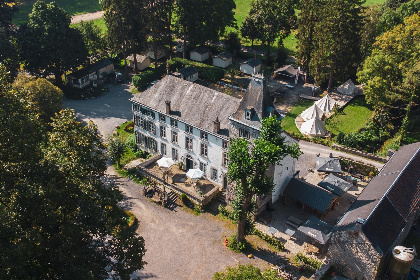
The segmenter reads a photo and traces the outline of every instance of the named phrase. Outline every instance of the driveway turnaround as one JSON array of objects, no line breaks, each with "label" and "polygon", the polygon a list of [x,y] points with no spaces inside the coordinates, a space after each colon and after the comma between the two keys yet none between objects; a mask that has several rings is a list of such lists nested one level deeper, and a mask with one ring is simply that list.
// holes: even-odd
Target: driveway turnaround
[{"label": "driveway turnaround", "polygon": [[120,125],[123,123],[132,119],[132,113],[131,104],[129,100],[133,95],[129,92],[129,84],[107,84],[109,91],[99,97],[85,100],[63,100],[63,108],[67,108],[74,109],[78,119],[85,122],[92,120],[98,127],[99,132],[104,136],[106,136],[114,131],[116,126]]}]

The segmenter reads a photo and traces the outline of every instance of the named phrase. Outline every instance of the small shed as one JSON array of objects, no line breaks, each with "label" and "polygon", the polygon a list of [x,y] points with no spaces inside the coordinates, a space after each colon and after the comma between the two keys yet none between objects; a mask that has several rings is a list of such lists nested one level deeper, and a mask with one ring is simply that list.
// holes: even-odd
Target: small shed
[{"label": "small shed", "polygon": [[[154,49],[153,45],[150,45],[146,54],[146,56],[153,60],[155,60],[155,56]],[[158,60],[166,56],[166,49],[164,48],[158,48],[156,54],[157,54],[157,58],[156,59]]]},{"label": "small shed", "polygon": [[319,186],[341,197],[342,196],[351,188],[352,184],[343,179],[340,178],[332,174],[330,174],[322,180],[318,185]]},{"label": "small shed", "polygon": [[[149,67],[151,63],[150,58],[144,55],[142,55],[136,54],[137,68],[141,71]],[[132,54],[125,59],[129,62],[128,66],[133,69],[135,68],[134,60],[134,56]]]},{"label": "small shed", "polygon": [[109,74],[114,72],[114,66],[111,60],[107,59],[103,59],[84,68],[79,70],[72,73],[67,76],[68,84],[73,87],[81,89],[86,87],[90,85],[92,81],[101,80],[104,74]]},{"label": "small shed", "polygon": [[275,78],[284,77],[294,78],[296,75],[298,70],[291,65],[283,65],[283,66],[274,71],[274,76]]},{"label": "small shed", "polygon": [[230,67],[228,66],[232,65],[233,59],[233,54],[229,52],[223,52],[221,53],[220,53],[214,57],[213,58],[213,65],[218,67],[225,68]]},{"label": "small shed", "polygon": [[190,52],[190,59],[195,61],[202,62],[206,60],[210,57],[209,48],[205,46],[201,46],[195,49]]},{"label": "small shed", "polygon": [[186,67],[179,70],[178,71],[178,72],[173,73],[173,75],[182,79],[193,82],[198,79],[198,71],[193,67]]},{"label": "small shed", "polygon": [[249,59],[244,62],[240,64],[240,70],[244,73],[250,75],[255,74],[261,71],[262,66],[262,62],[260,59],[256,58],[251,58],[253,59]]},{"label": "small shed", "polygon": [[177,40],[173,40],[175,41],[173,42],[175,46],[176,52],[183,53],[184,45],[184,40],[180,39],[175,39]]},{"label": "small shed", "polygon": [[335,197],[332,193],[324,189],[314,185],[308,183],[300,179],[292,178],[284,191],[284,195],[309,207],[313,209],[322,214],[326,213],[330,207]]},{"label": "small shed", "polygon": [[297,229],[297,231],[305,235],[311,239],[322,245],[326,245],[329,240],[330,239],[333,228],[333,226],[313,216],[310,216],[308,220]]}]

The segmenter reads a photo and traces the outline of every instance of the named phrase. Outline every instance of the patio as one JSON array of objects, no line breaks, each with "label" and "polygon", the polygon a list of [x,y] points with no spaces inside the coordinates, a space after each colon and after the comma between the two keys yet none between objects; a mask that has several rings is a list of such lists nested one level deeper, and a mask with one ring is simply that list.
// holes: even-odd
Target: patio
[{"label": "patio", "polygon": [[137,170],[143,175],[157,181],[157,186],[161,188],[165,187],[179,194],[183,193],[187,195],[190,200],[199,205],[203,206],[210,202],[219,192],[219,187],[205,178],[196,180],[192,180],[186,176],[186,171],[182,170],[175,164],[166,170],[165,170],[158,166],[157,161],[160,157],[156,156],[144,162],[138,166]]}]

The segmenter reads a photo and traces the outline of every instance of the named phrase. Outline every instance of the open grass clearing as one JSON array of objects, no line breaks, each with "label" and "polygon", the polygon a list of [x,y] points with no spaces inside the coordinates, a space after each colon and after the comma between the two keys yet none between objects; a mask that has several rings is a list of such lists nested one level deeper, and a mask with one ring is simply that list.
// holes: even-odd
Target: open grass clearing
[{"label": "open grass clearing", "polygon": [[330,118],[326,122],[326,126],[327,130],[333,133],[333,135],[338,135],[339,132],[342,132],[346,134],[350,133],[355,132],[364,127],[367,122],[373,115],[373,110],[370,105],[367,104],[363,96],[358,96],[353,99],[350,102],[345,108]]},{"label": "open grass clearing", "polygon": [[296,126],[295,121],[296,117],[313,104],[313,100],[302,99],[294,106],[292,108],[281,121],[282,129],[291,134],[293,134],[302,135]]},{"label": "open grass clearing", "polygon": [[[102,33],[102,34],[106,34],[107,32],[107,28],[105,22],[103,18],[98,19],[92,20],[92,21],[95,25],[99,27]],[[76,24],[71,24],[71,27],[76,27],[80,25],[80,23],[74,23]]]}]

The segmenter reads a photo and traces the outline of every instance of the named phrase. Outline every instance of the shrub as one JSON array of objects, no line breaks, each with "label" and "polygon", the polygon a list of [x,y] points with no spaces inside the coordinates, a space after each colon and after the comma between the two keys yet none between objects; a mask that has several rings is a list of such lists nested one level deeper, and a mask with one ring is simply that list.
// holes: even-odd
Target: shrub
[{"label": "shrub", "polygon": [[138,89],[141,90],[139,89],[145,88],[153,81],[160,78],[163,73],[160,73],[162,72],[157,70],[161,68],[159,68],[155,70],[157,71],[151,70],[145,71],[137,75],[133,76],[132,81],[133,85]]},{"label": "shrub", "polygon": [[180,58],[175,58],[171,60],[170,68],[172,71],[171,66],[172,64],[172,67],[177,66],[177,68],[187,67],[192,66],[196,68],[199,73],[199,77],[210,82],[215,83],[220,80],[224,77],[224,70],[220,68],[202,63]]},{"label": "shrub", "polygon": [[227,208],[221,205],[219,205],[218,209],[220,214],[225,217],[233,221],[235,221],[234,217],[232,212],[227,209],[225,209]]},{"label": "shrub", "polygon": [[136,135],[132,134],[128,136],[125,141],[126,146],[130,149],[135,153],[136,152],[138,148],[135,140],[135,136]]},{"label": "shrub", "polygon": [[228,243],[227,246],[233,251],[238,252],[242,252],[246,249],[247,245],[247,243],[245,242],[237,242],[236,238],[236,234],[234,234],[228,239]]},{"label": "shrub", "polygon": [[279,240],[276,238],[264,233],[259,230],[255,228],[253,228],[252,233],[253,234],[257,236],[280,251],[284,251],[285,250],[284,243]]},{"label": "shrub", "polygon": [[190,203],[190,200],[185,193],[182,193],[180,196],[180,198],[183,204],[186,206]]},{"label": "shrub", "polygon": [[315,259],[302,254],[302,253],[299,252],[294,258],[295,261],[297,262],[301,262],[315,269],[319,269],[322,265],[322,262]]}]

